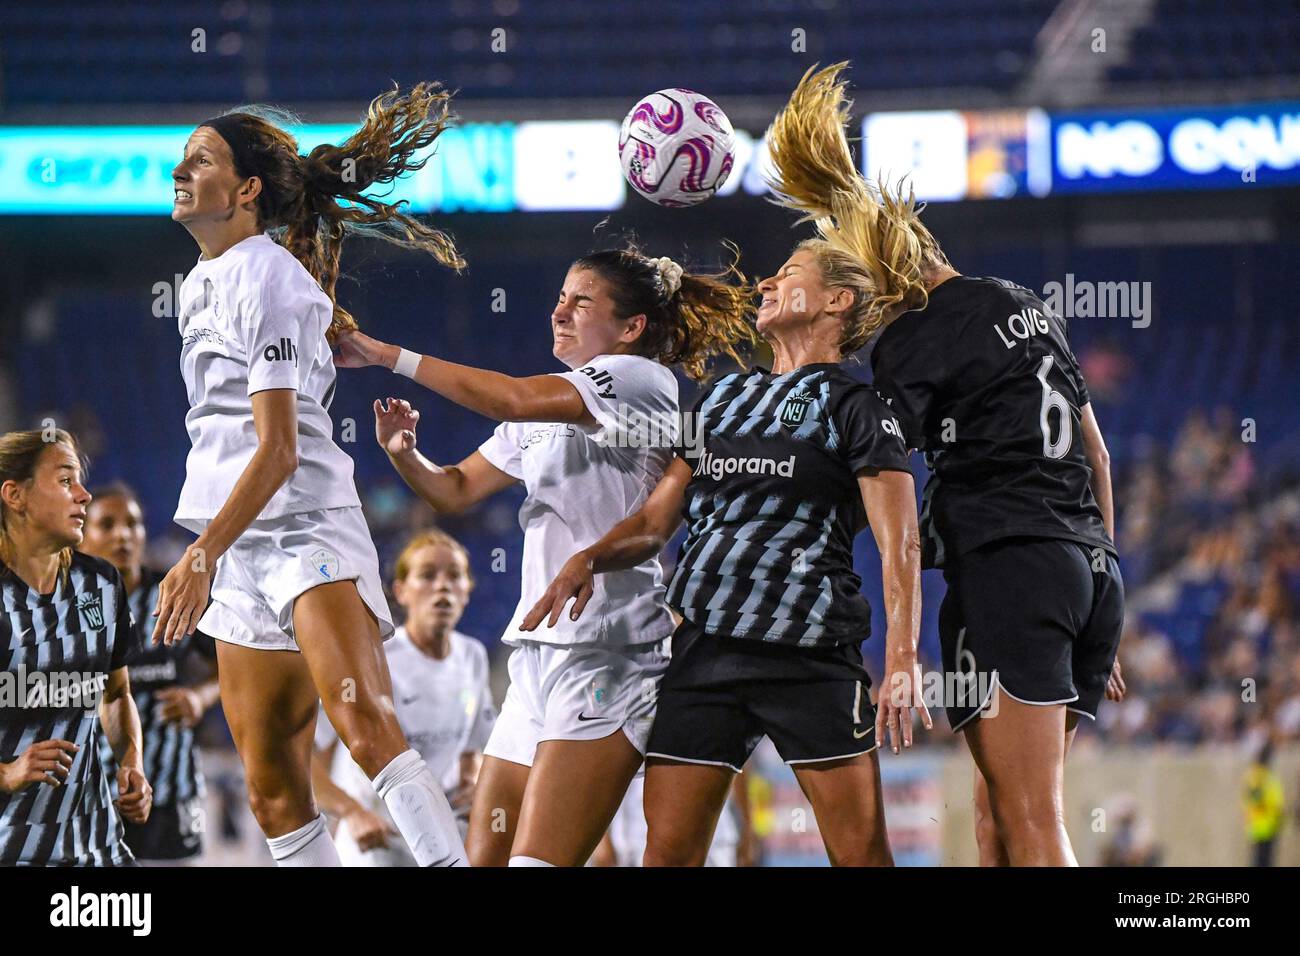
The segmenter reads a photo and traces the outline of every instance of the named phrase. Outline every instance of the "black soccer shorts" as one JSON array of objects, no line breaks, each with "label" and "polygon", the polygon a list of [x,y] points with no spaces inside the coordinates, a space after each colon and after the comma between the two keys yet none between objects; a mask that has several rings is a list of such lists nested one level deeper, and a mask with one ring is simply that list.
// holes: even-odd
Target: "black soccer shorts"
[{"label": "black soccer shorts", "polygon": [[146,823],[139,825],[123,819],[125,842],[137,860],[181,860],[198,855],[202,850],[202,838],[194,824],[197,809],[200,805],[198,799],[154,806]]},{"label": "black soccer shorts", "polygon": [[1095,719],[1118,649],[1123,623],[1124,591],[1118,563],[1110,552],[1065,539],[1009,538],[995,541],[956,557],[943,571],[948,589],[940,610],[939,625],[944,673],[945,707],[952,730],[958,731],[990,704],[996,684],[1017,701],[1036,704],[1064,704],[1070,710]]},{"label": "black soccer shorts", "polygon": [[672,636],[672,658],[659,686],[656,712],[646,756],[723,766],[739,772],[763,736],[770,737],[782,759],[791,765],[858,756],[875,749],[875,710],[869,694],[871,683],[862,661],[859,642],[821,648],[808,648],[709,634],[684,619]]}]

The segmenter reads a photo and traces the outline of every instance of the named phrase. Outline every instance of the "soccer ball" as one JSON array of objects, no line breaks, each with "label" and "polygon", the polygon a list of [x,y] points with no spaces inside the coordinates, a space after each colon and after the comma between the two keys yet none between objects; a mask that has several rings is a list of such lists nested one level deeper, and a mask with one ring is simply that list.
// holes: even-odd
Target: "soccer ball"
[{"label": "soccer ball", "polygon": [[658,91],[640,100],[625,117],[619,135],[619,155],[625,177],[634,190],[656,204],[667,207],[682,207],[695,205],[709,198],[723,185],[732,169],[735,157],[734,132],[729,119],[711,99],[693,91],[675,88]]}]

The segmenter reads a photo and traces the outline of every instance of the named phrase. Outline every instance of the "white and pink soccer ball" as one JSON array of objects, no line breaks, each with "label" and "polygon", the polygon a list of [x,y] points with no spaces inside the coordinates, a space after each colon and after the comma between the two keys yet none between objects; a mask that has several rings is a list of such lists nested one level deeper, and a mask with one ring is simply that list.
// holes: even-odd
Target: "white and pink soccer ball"
[{"label": "white and pink soccer ball", "polygon": [[728,118],[712,100],[694,91],[674,88],[657,91],[641,99],[624,118],[619,137],[619,155],[625,177],[634,190],[656,204],[667,207],[683,207],[695,205],[711,197],[726,180],[734,165],[735,143],[733,128]]}]

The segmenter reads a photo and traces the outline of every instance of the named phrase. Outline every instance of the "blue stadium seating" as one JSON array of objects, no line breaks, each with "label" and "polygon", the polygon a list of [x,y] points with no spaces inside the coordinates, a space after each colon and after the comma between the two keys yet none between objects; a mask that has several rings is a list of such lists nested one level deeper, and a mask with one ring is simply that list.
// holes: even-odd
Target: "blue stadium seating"
[{"label": "blue stadium seating", "polygon": [[[257,15],[248,3],[141,3],[128,8],[51,0],[10,15],[0,38],[0,71],[9,105],[122,103],[364,101],[397,80],[440,79],[471,97],[539,98],[577,95],[631,99],[668,84],[703,89],[714,95],[782,95],[807,64],[851,58],[860,72],[858,83],[873,89],[974,87],[1005,90],[1015,85],[1032,58],[1033,41],[1057,0],[917,0],[904,8],[883,0],[846,0],[813,4],[782,0],[753,0],[744,4],[667,0],[641,6],[574,0],[544,3],[517,2],[432,4],[402,0],[323,6],[309,0],[286,0],[261,6]],[[806,51],[792,51],[794,29],[804,30]],[[505,52],[493,51],[493,30],[504,29]],[[205,30],[205,52],[192,50],[195,29]]]}]

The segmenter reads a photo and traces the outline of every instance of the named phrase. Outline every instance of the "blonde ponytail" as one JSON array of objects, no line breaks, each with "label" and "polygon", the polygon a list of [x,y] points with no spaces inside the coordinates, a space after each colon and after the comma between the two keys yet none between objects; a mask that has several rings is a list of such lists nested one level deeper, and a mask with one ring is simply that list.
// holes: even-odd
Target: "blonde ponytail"
[{"label": "blonde ponytail", "polygon": [[842,61],[819,71],[814,65],[805,74],[767,133],[768,145],[775,173],[767,178],[778,203],[803,213],[800,222],[813,221],[820,238],[799,244],[816,255],[828,286],[846,285],[855,291],[855,303],[848,313],[842,347],[846,353],[857,350],[896,313],[926,304],[925,270],[948,263],[937,241],[920,221],[913,190],[868,182],[855,167],[845,131],[852,104],[840,75],[848,64]]}]

